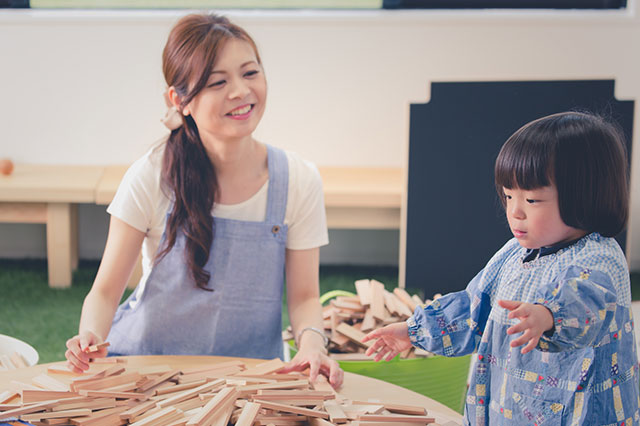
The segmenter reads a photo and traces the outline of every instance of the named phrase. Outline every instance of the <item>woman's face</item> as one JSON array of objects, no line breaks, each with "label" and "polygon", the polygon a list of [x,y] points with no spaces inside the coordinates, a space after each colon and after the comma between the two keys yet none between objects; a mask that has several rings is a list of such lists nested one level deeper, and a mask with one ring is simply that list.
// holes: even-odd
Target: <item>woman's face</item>
[{"label": "woman's face", "polygon": [[239,39],[229,39],[221,49],[212,68],[212,72],[206,85],[191,101],[183,110],[185,114],[191,114],[197,126],[203,142],[208,140],[227,141],[239,140],[251,136],[258,124],[264,112],[267,92],[266,81],[262,68],[251,45],[246,41]]}]

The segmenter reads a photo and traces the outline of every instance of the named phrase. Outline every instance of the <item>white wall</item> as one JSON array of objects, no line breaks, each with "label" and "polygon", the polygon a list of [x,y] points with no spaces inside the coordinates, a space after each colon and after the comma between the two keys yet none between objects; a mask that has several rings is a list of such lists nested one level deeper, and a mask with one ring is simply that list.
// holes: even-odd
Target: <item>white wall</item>
[{"label": "white wall", "polygon": [[[296,151],[320,165],[401,166],[406,164],[410,102],[428,102],[430,81],[457,81],[615,78],[618,100],[640,100],[640,21],[634,0],[629,0],[629,9],[622,11],[228,11],[222,12],[247,29],[257,40],[265,65],[270,91],[269,106],[256,135],[262,140]],[[3,129],[0,139],[0,157],[9,156],[17,162],[72,164],[107,164],[130,163],[166,132],[159,121],[164,112],[161,52],[170,27],[184,12],[154,11],[109,12],[1,10],[0,15],[0,123]],[[632,269],[640,270],[640,120],[640,104],[635,107],[631,221],[627,251]],[[370,234],[336,234],[335,240],[380,240],[380,251],[367,257],[375,263],[394,263],[397,258],[397,234],[381,232]],[[36,238],[25,235],[24,226],[0,224],[0,257],[12,256],[15,238]],[[91,257],[101,252],[105,237],[81,230],[80,257]],[[352,260],[336,245],[336,252],[324,251],[323,259]],[[88,206],[80,211],[99,222],[101,216]]]}]

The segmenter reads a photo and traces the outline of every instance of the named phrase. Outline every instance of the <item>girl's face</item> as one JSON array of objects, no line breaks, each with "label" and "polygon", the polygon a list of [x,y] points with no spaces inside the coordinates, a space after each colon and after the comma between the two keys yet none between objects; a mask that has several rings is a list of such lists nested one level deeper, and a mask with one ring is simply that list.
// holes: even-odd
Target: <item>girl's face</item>
[{"label": "girl's face", "polygon": [[506,201],[506,214],[511,231],[522,247],[529,249],[534,249],[551,246],[556,244],[581,238],[586,232],[566,225],[561,218],[559,208],[557,188],[553,185],[531,190],[524,190],[517,188],[509,189],[503,188]]},{"label": "girl's face", "polygon": [[266,82],[262,67],[258,62],[255,52],[249,43],[240,39],[229,39],[221,49],[213,66],[212,72],[206,85],[191,101],[184,109],[184,114],[191,114],[197,126],[203,142],[209,140],[228,141],[239,140],[251,135],[257,126],[264,112],[266,99]]}]

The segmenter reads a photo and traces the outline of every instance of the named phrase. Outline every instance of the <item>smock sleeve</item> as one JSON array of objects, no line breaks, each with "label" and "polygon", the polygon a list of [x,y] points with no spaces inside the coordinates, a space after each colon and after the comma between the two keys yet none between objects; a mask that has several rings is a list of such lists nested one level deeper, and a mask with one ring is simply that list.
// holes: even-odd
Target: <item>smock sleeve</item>
[{"label": "smock sleeve", "polygon": [[613,324],[617,303],[616,289],[610,276],[606,273],[577,266],[570,266],[553,282],[540,288],[537,294],[537,303],[547,307],[553,314],[554,328],[542,336],[538,344],[539,349],[545,351],[556,352],[581,348],[597,344],[610,337],[609,329]]},{"label": "smock sleeve", "polygon": [[411,317],[407,321],[409,332],[409,337],[413,345],[434,353],[447,356],[460,356],[473,352],[484,330],[491,307],[489,295],[481,290],[484,269],[470,282],[465,290],[448,294],[436,300],[429,306],[418,306]]}]

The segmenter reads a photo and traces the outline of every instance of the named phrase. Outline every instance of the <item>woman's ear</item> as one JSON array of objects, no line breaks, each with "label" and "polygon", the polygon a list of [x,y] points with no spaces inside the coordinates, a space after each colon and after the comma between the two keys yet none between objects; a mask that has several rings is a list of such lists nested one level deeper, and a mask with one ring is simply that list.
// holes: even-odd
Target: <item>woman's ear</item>
[{"label": "woman's ear", "polygon": [[165,101],[168,107],[173,106],[185,116],[190,115],[190,111],[187,105],[181,111],[180,106],[181,101],[178,93],[174,86],[170,86],[165,92],[164,97],[165,97]]}]

